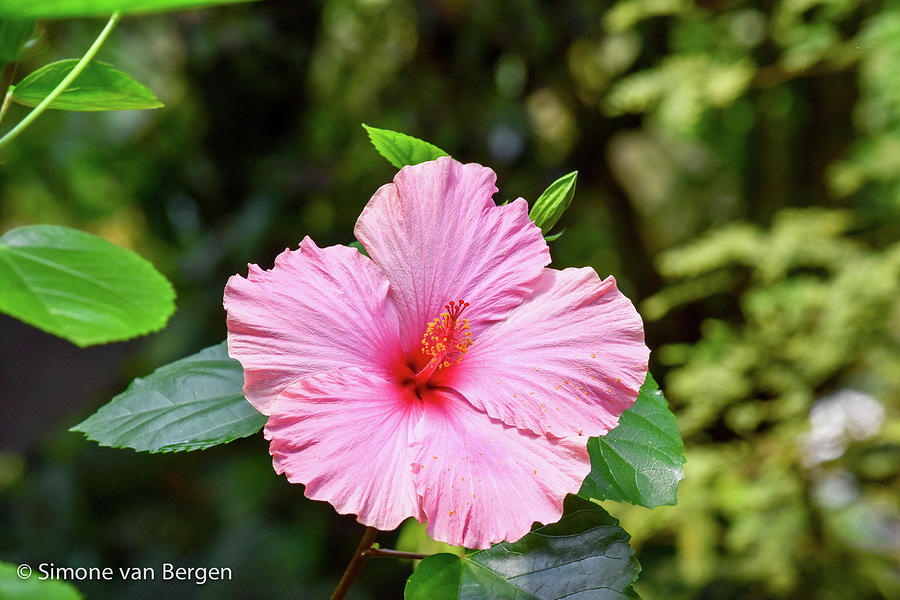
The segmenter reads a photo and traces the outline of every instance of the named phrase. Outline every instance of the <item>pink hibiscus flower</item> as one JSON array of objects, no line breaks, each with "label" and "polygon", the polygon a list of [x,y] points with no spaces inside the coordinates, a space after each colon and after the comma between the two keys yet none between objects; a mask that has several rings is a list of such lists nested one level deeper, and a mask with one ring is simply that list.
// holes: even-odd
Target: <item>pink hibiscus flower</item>
[{"label": "pink hibiscus flower", "polygon": [[330,502],[340,514],[356,514],[362,524],[389,531],[411,516],[426,522],[429,536],[449,543],[478,549],[523,536],[535,522],[550,523],[561,518],[564,495],[577,492],[590,469],[586,438],[606,434],[635,399],[648,370],[641,317],[610,277],[602,281],[592,268],[549,270],[550,251],[521,198],[502,207],[493,203],[496,176],[489,168],[445,158],[404,168],[372,197],[357,221],[355,232],[372,259],[344,245],[320,248],[307,236],[296,251],[284,250],[270,271],[250,264],[248,277],[231,276],[225,290],[229,354],[243,364],[245,397],[268,418],[265,430],[276,471],[305,486],[306,497]]}]

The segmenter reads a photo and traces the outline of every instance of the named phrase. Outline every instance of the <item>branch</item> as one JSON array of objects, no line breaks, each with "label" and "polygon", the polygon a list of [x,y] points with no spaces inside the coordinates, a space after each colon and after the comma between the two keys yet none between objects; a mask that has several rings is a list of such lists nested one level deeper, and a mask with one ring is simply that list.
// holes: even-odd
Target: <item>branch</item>
[{"label": "branch", "polygon": [[407,552],[390,549],[375,548],[371,548],[364,552],[364,558],[390,558],[405,559],[420,560],[426,558],[431,555],[426,554]]},{"label": "branch", "polygon": [[363,566],[367,557],[366,555],[371,547],[379,530],[368,526],[352,558],[331,597],[331,600],[342,600],[346,595]]},{"label": "branch", "polygon": [[74,67],[47,97],[43,100],[23,119],[0,139],[0,151],[11,142],[47,109],[52,102],[67,88],[86,67],[96,54],[120,19],[121,13],[117,11],[111,15],[109,20],[94,42]]}]

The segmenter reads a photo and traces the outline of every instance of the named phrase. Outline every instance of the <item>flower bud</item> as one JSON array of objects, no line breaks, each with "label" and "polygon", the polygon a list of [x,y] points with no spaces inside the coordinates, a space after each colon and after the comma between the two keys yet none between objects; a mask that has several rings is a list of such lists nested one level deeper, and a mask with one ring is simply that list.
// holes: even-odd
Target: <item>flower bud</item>
[{"label": "flower bud", "polygon": [[574,195],[577,176],[577,171],[573,171],[559,178],[550,185],[534,203],[529,214],[531,219],[542,231],[546,235],[557,222],[571,203]]}]

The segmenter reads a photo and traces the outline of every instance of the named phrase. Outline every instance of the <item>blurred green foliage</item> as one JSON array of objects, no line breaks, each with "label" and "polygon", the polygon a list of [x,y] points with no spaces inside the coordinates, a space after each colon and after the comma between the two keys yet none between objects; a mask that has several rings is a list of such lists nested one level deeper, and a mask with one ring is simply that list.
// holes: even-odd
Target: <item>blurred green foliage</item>
[{"label": "blurred green foliage", "polygon": [[[131,378],[223,338],[222,290],[226,277],[254,261],[268,267],[276,252],[309,234],[320,244],[349,242],[358,210],[393,171],[372,149],[359,123],[403,131],[498,170],[499,199],[534,198],[561,174],[579,170],[574,204],[559,223],[567,232],[553,247],[555,267],[591,264],[603,275],[613,273],[644,315],[654,372],[679,418],[688,456],[677,508],[606,507],[632,535],[643,569],[636,589],[648,599],[733,598],[887,599],[900,596],[900,137],[900,2],[835,0],[718,1],[658,0],[519,2],[348,0],[283,1],[125,20],[98,57],[145,83],[168,107],[158,111],[96,115],[47,113],[4,154],[0,186],[0,231],[39,221],[77,226],[139,250],[174,281],[180,307],[168,328],[140,345],[108,396],[74,399],[68,412],[48,416],[43,444],[0,454],[0,559],[113,564],[172,559],[227,561],[245,578],[233,589],[182,589],[174,597],[269,597],[307,586],[313,598],[328,595],[360,530],[272,474],[261,438],[186,456],[145,456],[95,447],[63,431],[120,391]],[[94,21],[40,22],[44,35],[18,72],[81,53],[97,31]],[[380,561],[356,591],[358,597],[388,597],[401,587],[409,566]],[[154,588],[119,590],[93,586],[87,597],[156,597]]]}]

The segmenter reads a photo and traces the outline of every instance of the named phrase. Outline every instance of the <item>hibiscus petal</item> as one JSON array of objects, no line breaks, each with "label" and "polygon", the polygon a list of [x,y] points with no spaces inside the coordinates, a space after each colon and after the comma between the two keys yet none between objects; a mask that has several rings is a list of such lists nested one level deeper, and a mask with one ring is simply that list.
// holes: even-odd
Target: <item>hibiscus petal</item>
[{"label": "hibiscus petal", "polygon": [[540,230],[529,220],[525,200],[519,199],[504,206],[496,206],[492,200],[496,178],[494,171],[476,164],[462,164],[447,156],[433,161],[403,168],[394,178],[394,182],[381,187],[370,200],[357,221],[355,234],[391,282],[391,294],[398,308],[402,338],[408,351],[420,343],[426,324],[440,314],[449,301],[463,299],[471,304],[465,314],[475,332],[484,323],[500,319],[530,291],[544,266],[550,263],[549,251]]},{"label": "hibiscus petal", "polygon": [[549,438],[507,426],[478,411],[452,391],[431,390],[425,397],[421,419],[415,430],[411,450],[414,462],[416,488],[420,496],[428,534],[434,539],[471,548],[486,548],[495,542],[518,539],[527,533],[534,522],[555,523],[562,515],[564,497],[568,493],[576,493],[590,470],[590,462],[586,449],[587,437]]},{"label": "hibiscus petal", "polygon": [[461,363],[453,367],[452,379],[445,380],[476,407],[507,424],[535,432],[560,436],[577,435],[600,436],[615,427],[622,412],[632,405],[647,374],[649,351],[645,344],[641,318],[628,298],[618,291],[613,277],[601,281],[592,268],[545,270],[533,296],[511,311],[504,321],[493,325],[476,338]]},{"label": "hibiscus petal", "polygon": [[421,410],[415,396],[409,398],[399,386],[351,367],[305,378],[288,387],[274,404],[265,431],[276,472],[286,474],[289,482],[304,484],[307,498],[330,502],[340,514],[356,514],[360,523],[383,530],[395,529],[406,518],[420,515],[418,500],[413,481],[408,448],[409,438]]},{"label": "hibiscus petal", "polygon": [[320,248],[308,237],[301,242],[299,251],[286,250],[278,256],[271,271],[250,264],[248,278],[232,275],[225,289],[224,304],[227,314],[229,355],[241,362],[244,368],[244,395],[261,412],[268,415],[272,403],[285,388],[298,378],[332,369],[353,366],[386,374],[392,358],[399,353],[396,314],[388,297],[388,281],[374,263],[354,249],[341,246]]}]

